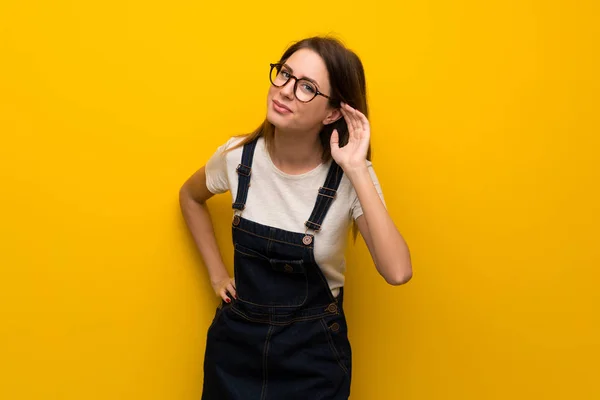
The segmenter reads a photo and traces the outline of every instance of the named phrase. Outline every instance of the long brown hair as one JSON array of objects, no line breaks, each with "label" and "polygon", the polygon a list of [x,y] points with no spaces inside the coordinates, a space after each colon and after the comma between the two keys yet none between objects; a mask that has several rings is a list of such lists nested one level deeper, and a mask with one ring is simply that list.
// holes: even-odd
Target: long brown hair
[{"label": "long brown hair", "polygon": [[[340,107],[340,103],[344,102],[363,113],[368,119],[368,107],[366,91],[366,82],[364,70],[361,60],[354,52],[346,47],[337,39],[330,37],[314,36],[294,43],[284,52],[280,59],[279,63],[285,63],[290,56],[300,49],[309,49],[317,53],[323,60],[326,66],[330,82],[331,92],[329,102],[330,106],[336,108]],[[323,126],[319,134],[323,149],[322,160],[327,163],[331,158],[330,138],[334,129],[338,130],[340,146],[344,146],[348,141],[348,129],[345,119],[342,117],[333,123]],[[268,149],[272,151],[275,128],[266,118],[254,131],[246,135],[244,139],[227,151],[229,151],[242,146],[262,136]],[[358,232],[355,222],[352,229],[355,240]],[[367,160],[371,160],[371,148],[369,144]]]}]

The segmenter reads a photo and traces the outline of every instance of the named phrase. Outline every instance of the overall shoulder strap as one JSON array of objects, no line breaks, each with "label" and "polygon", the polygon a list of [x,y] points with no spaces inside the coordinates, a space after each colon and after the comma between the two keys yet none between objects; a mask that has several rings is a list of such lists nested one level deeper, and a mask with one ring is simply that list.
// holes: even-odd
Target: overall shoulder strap
[{"label": "overall shoulder strap", "polygon": [[244,145],[243,149],[241,162],[236,169],[238,176],[238,186],[236,199],[232,205],[232,209],[244,210],[249,188],[254,153],[258,139],[257,139]]},{"label": "overall shoulder strap", "polygon": [[333,159],[325,182],[320,189],[319,187],[317,199],[309,220],[305,222],[305,226],[309,229],[313,229],[314,231],[318,231],[321,229],[321,225],[332,203],[336,196],[336,193],[343,175],[343,170]]}]

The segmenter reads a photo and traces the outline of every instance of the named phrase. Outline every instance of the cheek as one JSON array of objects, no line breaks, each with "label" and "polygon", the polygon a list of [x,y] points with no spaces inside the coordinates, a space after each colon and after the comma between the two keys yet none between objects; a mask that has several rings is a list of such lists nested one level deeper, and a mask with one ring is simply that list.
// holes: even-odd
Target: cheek
[{"label": "cheek", "polygon": [[308,123],[312,125],[314,124],[321,123],[325,118],[327,114],[326,110],[324,105],[318,103],[313,100],[313,102],[303,104],[302,111],[302,118]]},{"label": "cheek", "polygon": [[269,100],[269,102],[272,98],[273,100],[275,89],[276,88],[271,85],[269,88],[267,95],[267,100]]}]

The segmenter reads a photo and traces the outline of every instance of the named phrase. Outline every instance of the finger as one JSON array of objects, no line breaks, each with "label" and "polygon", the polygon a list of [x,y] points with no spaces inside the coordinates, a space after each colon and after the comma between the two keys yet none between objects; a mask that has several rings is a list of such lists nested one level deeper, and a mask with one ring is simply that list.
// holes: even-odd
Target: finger
[{"label": "finger", "polygon": [[354,109],[347,104],[345,104],[346,108],[346,112],[349,117],[349,120],[352,125],[354,130],[357,135],[359,133],[358,132],[361,128],[361,124],[359,123],[358,118],[356,114]]},{"label": "finger", "polygon": [[236,289],[235,278],[232,278],[231,283],[233,285],[234,289]]},{"label": "finger", "polygon": [[235,298],[237,298],[237,294],[236,290],[230,282],[227,286],[227,291]]},{"label": "finger", "polygon": [[369,121],[365,115],[359,110],[354,109],[354,114],[356,114],[356,118],[358,119],[360,123],[364,125],[365,121],[366,122],[368,123]]},{"label": "finger", "polygon": [[230,303],[231,301],[231,300],[228,295],[227,297],[227,293],[225,289],[226,288],[221,289],[220,294],[221,297],[226,303]]},{"label": "finger", "polygon": [[347,109],[346,109],[344,104],[342,104],[341,108],[340,106],[340,111],[344,117],[345,119],[348,115]]},{"label": "finger", "polygon": [[336,150],[339,149],[339,135],[337,129],[334,129],[331,135],[330,142],[330,146],[332,150]]},{"label": "finger", "polygon": [[341,112],[346,122],[350,136],[354,136],[354,125],[352,122],[352,117],[349,113],[348,111],[343,108],[340,108]]},{"label": "finger", "polygon": [[367,118],[363,113],[358,110],[355,110],[362,128],[364,131],[368,131],[370,130],[370,126],[369,122]]}]

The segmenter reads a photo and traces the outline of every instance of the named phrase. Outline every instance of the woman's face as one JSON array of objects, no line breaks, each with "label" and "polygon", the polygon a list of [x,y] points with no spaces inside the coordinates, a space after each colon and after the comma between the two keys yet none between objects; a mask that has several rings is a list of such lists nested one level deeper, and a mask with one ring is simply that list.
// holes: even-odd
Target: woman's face
[{"label": "woman's face", "polygon": [[[268,93],[267,118],[276,128],[289,131],[306,131],[315,130],[320,131],[322,125],[332,123],[341,116],[339,110],[330,107],[327,98],[318,95],[308,103],[301,102],[294,96],[294,87],[295,81],[292,77],[282,88],[271,85]],[[315,83],[319,91],[326,95],[331,95],[330,83],[327,70],[323,59],[316,53],[309,49],[300,49],[291,55],[284,64],[288,72],[299,78],[307,78]]]}]

